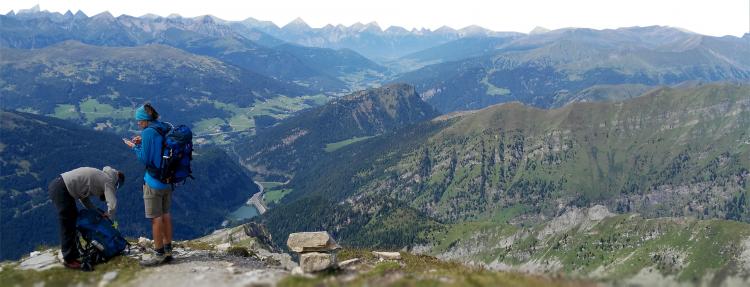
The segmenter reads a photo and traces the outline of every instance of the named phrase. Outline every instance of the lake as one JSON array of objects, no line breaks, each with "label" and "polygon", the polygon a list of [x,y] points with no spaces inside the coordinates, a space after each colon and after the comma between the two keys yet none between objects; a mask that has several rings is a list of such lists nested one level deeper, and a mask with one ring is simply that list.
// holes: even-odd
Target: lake
[{"label": "lake", "polygon": [[242,220],[252,218],[259,215],[259,212],[254,206],[244,205],[239,208],[228,215],[228,219],[233,220]]}]

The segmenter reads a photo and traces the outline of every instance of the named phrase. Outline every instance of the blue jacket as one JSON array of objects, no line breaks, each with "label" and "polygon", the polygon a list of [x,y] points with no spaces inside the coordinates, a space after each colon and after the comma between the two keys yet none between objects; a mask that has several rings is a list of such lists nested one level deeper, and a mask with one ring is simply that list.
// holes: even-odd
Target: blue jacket
[{"label": "blue jacket", "polygon": [[[141,163],[147,166],[160,167],[162,156],[162,152],[163,136],[156,131],[156,128],[161,129],[165,134],[169,127],[167,124],[157,121],[152,121],[147,128],[141,132],[141,136],[142,140],[140,145],[137,145],[132,149]],[[145,182],[151,189],[167,189],[171,187],[170,185],[162,182],[150,174],[147,170],[143,178]]]}]

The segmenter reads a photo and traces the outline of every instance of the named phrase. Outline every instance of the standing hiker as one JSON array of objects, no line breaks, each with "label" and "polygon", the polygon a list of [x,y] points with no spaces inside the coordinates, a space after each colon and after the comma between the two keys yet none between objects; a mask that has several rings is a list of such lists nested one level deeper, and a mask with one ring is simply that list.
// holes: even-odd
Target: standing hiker
[{"label": "standing hiker", "polygon": [[140,107],[135,112],[135,119],[141,131],[141,135],[135,137],[131,140],[123,139],[124,143],[132,149],[140,162],[146,166],[146,171],[144,177],[143,195],[145,210],[145,217],[151,219],[153,238],[155,253],[139,262],[144,266],[155,266],[172,260],[172,226],[171,217],[169,213],[172,189],[171,185],[160,181],[159,171],[162,167],[162,153],[166,135],[170,128],[167,124],[158,121],[159,113],[148,103]]},{"label": "standing hiker", "polygon": [[101,215],[110,218],[114,216],[117,203],[115,192],[124,183],[124,174],[106,165],[102,170],[89,167],[82,167],[63,173],[50,182],[48,189],[50,198],[57,210],[59,217],[61,244],[61,251],[63,256],[64,266],[73,269],[80,269],[82,265],[79,259],[80,255],[76,241],[78,237],[76,231],[76,224],[78,212],[75,201],[77,199],[88,209],[100,213],[90,199],[91,195],[107,202],[107,212]]}]

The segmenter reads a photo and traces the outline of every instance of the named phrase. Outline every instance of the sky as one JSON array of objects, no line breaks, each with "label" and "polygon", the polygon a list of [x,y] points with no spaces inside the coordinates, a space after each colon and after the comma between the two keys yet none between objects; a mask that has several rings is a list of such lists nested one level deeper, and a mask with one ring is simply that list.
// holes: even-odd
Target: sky
[{"label": "sky", "polygon": [[375,21],[384,29],[392,25],[407,28],[424,28],[435,29],[444,25],[456,28],[477,25],[497,31],[528,32],[538,26],[550,29],[577,27],[600,29],[657,25],[677,27],[703,34],[717,36],[731,35],[741,36],[750,29],[750,0],[534,0],[496,1],[486,0],[461,0],[455,1],[433,0],[347,0],[278,0],[244,1],[213,0],[209,1],[111,0],[95,0],[73,1],[49,0],[28,1],[20,0],[1,0],[0,13],[29,8],[37,4],[44,10],[63,13],[68,10],[75,11],[80,10],[90,16],[106,11],[116,16],[123,14],[138,16],[149,13],[165,16],[175,13],[188,17],[210,14],[226,20],[241,20],[251,17],[261,20],[270,20],[281,27],[299,16],[312,27],[321,27],[329,23],[349,25],[358,22],[366,23]]}]

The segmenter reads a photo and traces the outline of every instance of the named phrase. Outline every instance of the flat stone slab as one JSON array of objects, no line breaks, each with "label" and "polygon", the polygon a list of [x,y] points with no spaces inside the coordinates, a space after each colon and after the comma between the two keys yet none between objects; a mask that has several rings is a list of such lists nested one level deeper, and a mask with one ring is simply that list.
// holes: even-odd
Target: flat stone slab
[{"label": "flat stone slab", "polygon": [[388,252],[372,251],[372,254],[381,259],[388,260],[401,260],[401,256],[399,252]]},{"label": "flat stone slab", "polygon": [[361,262],[361,259],[359,258],[354,258],[352,259],[346,260],[338,263],[338,267],[342,269],[353,267]]},{"label": "flat stone slab", "polygon": [[287,241],[287,245],[291,251],[299,253],[310,252],[324,252],[333,251],[341,248],[331,236],[327,232],[323,231],[321,232],[303,232],[290,234]]},{"label": "flat stone slab", "polygon": [[52,268],[63,267],[63,266],[57,257],[56,251],[49,250],[42,253],[34,252],[33,256],[21,262],[18,269],[25,270],[35,270],[39,271],[51,269]]}]

